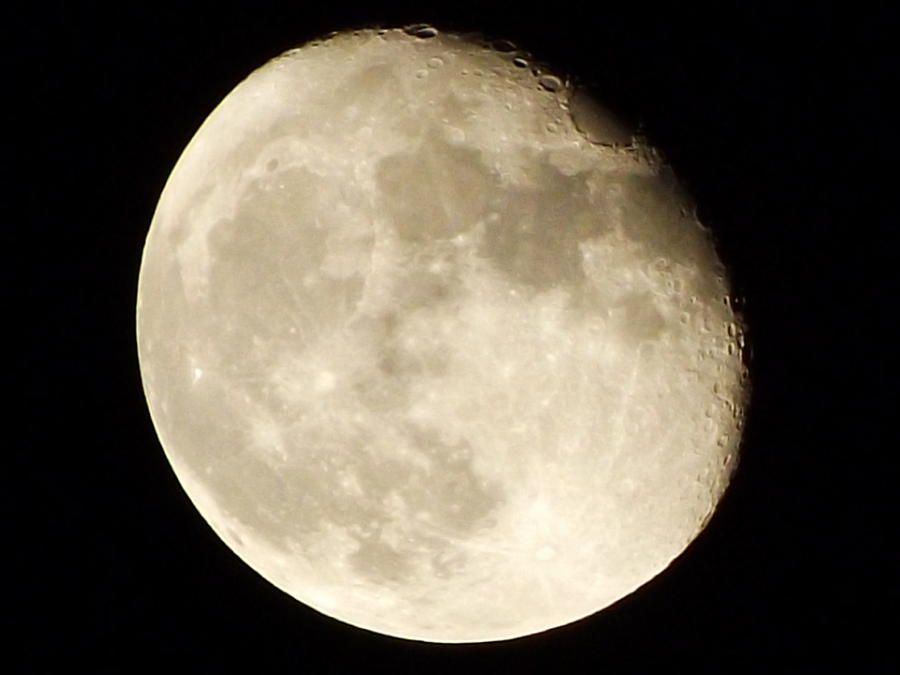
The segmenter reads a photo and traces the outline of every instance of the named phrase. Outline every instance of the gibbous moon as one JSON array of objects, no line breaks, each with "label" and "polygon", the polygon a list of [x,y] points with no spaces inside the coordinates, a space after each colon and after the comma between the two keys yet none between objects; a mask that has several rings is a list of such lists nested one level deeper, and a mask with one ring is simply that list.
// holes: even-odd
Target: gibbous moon
[{"label": "gibbous moon", "polygon": [[493,43],[416,27],[338,34],[284,54],[249,75],[210,115],[185,150],[164,189],[146,241],[137,301],[137,337],[144,389],[156,430],[175,473],[200,513],[238,556],[271,583],[315,610],[350,624],[393,636],[435,642],[495,641],[535,633],[589,616],[627,595],[665,569],[703,529],[735,468],[747,388],[741,322],[731,307],[726,270],[671,169],[600,104],[508,43]]}]

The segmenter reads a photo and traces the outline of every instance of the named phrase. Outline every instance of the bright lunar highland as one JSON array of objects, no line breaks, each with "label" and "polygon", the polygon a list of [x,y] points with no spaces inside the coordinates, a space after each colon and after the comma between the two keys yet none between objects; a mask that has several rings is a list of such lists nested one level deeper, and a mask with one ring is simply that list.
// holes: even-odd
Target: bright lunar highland
[{"label": "bright lunar highland", "polygon": [[144,249],[137,303],[137,337],[143,384],[153,421],[173,470],[201,514],[235,553],[272,584],[325,615],[377,632],[429,642],[475,642],[514,638],[569,623],[613,604],[661,572],[702,531],[735,468],[747,388],[742,356],[743,328],[730,303],[727,277],[708,233],[661,157],[570,82],[543,69],[507,42],[490,43],[419,27],[338,34],[283,54],[243,80],[210,115],[182,154],[163,192]]}]

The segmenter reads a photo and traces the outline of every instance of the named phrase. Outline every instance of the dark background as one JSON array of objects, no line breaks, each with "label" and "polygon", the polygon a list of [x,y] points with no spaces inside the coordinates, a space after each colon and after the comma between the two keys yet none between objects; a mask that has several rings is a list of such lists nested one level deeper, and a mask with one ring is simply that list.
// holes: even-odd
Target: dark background
[{"label": "dark background", "polygon": [[[893,200],[893,120],[883,105],[894,82],[896,16],[883,5],[718,2],[660,9],[637,3],[458,3],[443,9],[299,1],[291,3],[7,3],[0,13],[6,60],[4,203],[6,269],[8,391],[15,400],[7,425],[4,512],[8,536],[3,667],[6,672],[139,672],[150,667],[189,672],[430,673],[495,672],[888,673],[900,667],[897,651],[898,555],[893,457],[898,443],[888,430],[896,409],[888,319],[896,294]],[[679,560],[645,587],[602,613],[563,628],[509,642],[463,646],[428,645],[379,636],[325,618],[276,590],[238,560],[203,522],[179,487],[155,436],[141,390],[133,328],[137,276],[144,237],[166,178],[182,150],[208,113],[246,74],[280,52],[331,30],[377,24],[393,26],[417,21],[509,39],[562,69],[595,82],[603,99],[643,125],[690,187],[729,264],[751,328],[753,393],[740,470],[710,526]]]}]

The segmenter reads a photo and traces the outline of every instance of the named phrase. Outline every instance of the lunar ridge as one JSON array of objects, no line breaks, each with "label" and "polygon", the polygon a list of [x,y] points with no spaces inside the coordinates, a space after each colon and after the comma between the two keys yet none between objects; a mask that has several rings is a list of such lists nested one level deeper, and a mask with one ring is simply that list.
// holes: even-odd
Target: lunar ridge
[{"label": "lunar ridge", "polygon": [[728,281],[712,243],[669,167],[565,79],[535,66],[521,50],[421,28],[340,34],[284,54],[251,74],[210,115],[177,163],[161,197],[145,246],[138,295],[137,336],[144,388],[155,426],[173,470],[202,515],[237,555],[277,587],[324,614],[363,628],[404,638],[440,642],[478,642],[518,637],[572,622],[610,605],[661,572],[703,530],[735,469],[747,389],[741,320],[730,305]]}]

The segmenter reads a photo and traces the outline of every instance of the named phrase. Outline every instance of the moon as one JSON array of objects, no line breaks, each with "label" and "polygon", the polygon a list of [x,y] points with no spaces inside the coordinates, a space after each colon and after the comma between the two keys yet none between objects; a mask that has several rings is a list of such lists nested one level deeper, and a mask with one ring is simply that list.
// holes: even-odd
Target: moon
[{"label": "moon", "polygon": [[581,89],[506,42],[490,42],[421,26],[335,34],[279,56],[249,75],[212,112],[181,155],[161,195],[143,251],[137,302],[137,341],[144,391],[155,428],[173,471],[201,515],[234,553],[276,587],[325,615],[377,633],[430,642],[485,642],[520,637],[571,623],[613,604],[663,571],[705,527],[735,470],[748,389],[742,320],[732,306],[728,277],[709,234],[676,176],[657,152]]}]

